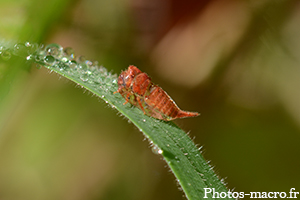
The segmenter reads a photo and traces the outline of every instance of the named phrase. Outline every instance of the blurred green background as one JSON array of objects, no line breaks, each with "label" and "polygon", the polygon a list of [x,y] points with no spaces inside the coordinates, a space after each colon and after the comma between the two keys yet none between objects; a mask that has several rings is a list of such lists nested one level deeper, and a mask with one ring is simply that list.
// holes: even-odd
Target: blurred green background
[{"label": "blurred green background", "polygon": [[[88,59],[95,60],[116,74],[133,64],[149,74],[154,82],[164,88],[182,109],[201,112],[200,117],[175,121],[178,125],[188,132],[197,144],[201,144],[205,159],[210,160],[217,174],[227,182],[228,188],[247,193],[255,191],[287,192],[293,187],[300,193],[300,144],[300,39],[300,2],[296,0],[262,0],[218,0],[212,1],[190,0],[186,1],[174,0],[165,1],[157,0],[76,0],[50,0],[41,2],[37,0],[0,0],[0,40],[25,41],[40,43],[58,43],[64,47],[72,47],[78,55],[85,55]],[[134,126],[99,99],[67,80],[43,68],[39,69],[28,65],[22,60],[11,59],[7,61],[0,60],[0,200],[76,200],[129,199],[133,200],[168,199],[185,199],[174,178],[161,157],[152,153],[148,143]]]}]

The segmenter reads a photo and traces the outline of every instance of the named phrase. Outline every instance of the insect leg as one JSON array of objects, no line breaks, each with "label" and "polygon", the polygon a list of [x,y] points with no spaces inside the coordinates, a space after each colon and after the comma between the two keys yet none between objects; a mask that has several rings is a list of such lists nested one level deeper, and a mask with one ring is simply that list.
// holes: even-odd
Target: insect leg
[{"label": "insect leg", "polygon": [[120,89],[119,89],[112,94],[115,94],[120,92]]},{"label": "insect leg", "polygon": [[129,100],[131,93],[129,91],[126,96],[125,101],[123,104],[124,105],[128,103],[129,101]]},{"label": "insect leg", "polygon": [[141,109],[144,113],[145,115],[146,113],[140,99],[141,98],[137,96],[137,101]]}]

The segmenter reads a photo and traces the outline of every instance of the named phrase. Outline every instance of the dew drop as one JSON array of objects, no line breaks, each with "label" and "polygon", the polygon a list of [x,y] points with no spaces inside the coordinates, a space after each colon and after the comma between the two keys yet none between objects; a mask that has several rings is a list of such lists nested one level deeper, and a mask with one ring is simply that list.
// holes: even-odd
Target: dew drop
[{"label": "dew drop", "polygon": [[66,63],[62,62],[58,62],[57,65],[57,67],[61,70],[59,71],[65,70],[69,67]]},{"label": "dew drop", "polygon": [[69,66],[72,70],[73,69],[77,68],[77,62],[74,60],[73,60],[69,62]]},{"label": "dew drop", "polygon": [[37,50],[39,47],[40,46],[36,43],[25,42],[24,45],[27,50],[27,53],[30,54],[34,54]]},{"label": "dew drop", "polygon": [[67,57],[69,60],[70,58],[70,60],[75,58],[75,52],[71,47],[67,47],[63,49],[63,56]]},{"label": "dew drop", "polygon": [[41,69],[42,66],[38,64],[35,65],[37,69]]},{"label": "dew drop", "polygon": [[[41,43],[42,44],[38,45],[38,47],[40,50],[44,50],[45,45]],[[27,46],[26,43],[25,46]]]},{"label": "dew drop", "polygon": [[26,53],[26,49],[25,45],[21,43],[18,43],[14,45],[13,54],[17,55],[21,55]]},{"label": "dew drop", "polygon": [[88,70],[84,72],[88,75],[91,75],[93,73],[89,70]]},{"label": "dew drop", "polygon": [[62,55],[63,51],[63,47],[58,44],[54,43],[50,44],[45,47],[45,49],[47,53],[47,55],[51,55],[55,57],[60,58]]},{"label": "dew drop", "polygon": [[100,79],[98,78],[94,80],[94,83],[99,84],[102,82],[98,80]]},{"label": "dew drop", "polygon": [[2,59],[6,61],[10,59],[11,58],[11,54],[9,50],[3,49],[1,51],[1,55]]},{"label": "dew drop", "polygon": [[98,61],[93,61],[93,66],[98,67],[99,64]]},{"label": "dew drop", "polygon": [[162,150],[158,147],[155,145],[154,146],[153,145],[151,149],[154,154],[161,155],[163,152],[163,150]]},{"label": "dew drop", "polygon": [[62,57],[61,60],[62,62],[67,63],[68,62],[68,58],[66,57]]},{"label": "dew drop", "polygon": [[77,61],[77,62],[81,64],[81,63],[85,63],[86,59],[85,56],[80,56],[76,59]]},{"label": "dew drop", "polygon": [[46,64],[51,65],[55,64],[56,59],[51,55],[47,55],[44,60]]},{"label": "dew drop", "polygon": [[89,74],[82,74],[80,77],[81,80],[85,82],[88,81],[89,76],[87,75]]},{"label": "dew drop", "polygon": [[87,66],[88,67],[92,67],[93,66],[93,62],[89,60],[86,60],[85,63]]},{"label": "dew drop", "polygon": [[[106,86],[111,87],[111,82],[110,84],[109,80],[106,79],[106,84],[105,82]],[[107,88],[106,90],[108,90]]]},{"label": "dew drop", "polygon": [[85,71],[86,70],[88,69],[88,66],[84,63],[79,63],[78,68]]},{"label": "dew drop", "polygon": [[107,69],[102,66],[100,66],[99,71],[101,73],[105,75],[106,77],[107,75]]},{"label": "dew drop", "polygon": [[28,55],[26,58],[27,61],[28,59],[28,61],[34,58],[33,57],[32,55]]},{"label": "dew drop", "polygon": [[24,45],[27,47],[30,47],[31,46],[30,42],[27,41],[27,43],[26,41]]},{"label": "dew drop", "polygon": [[146,122],[146,119],[143,119],[143,122]]},{"label": "dew drop", "polygon": [[38,61],[44,61],[46,54],[46,52],[41,50],[42,51],[37,52],[35,55],[35,60]]}]

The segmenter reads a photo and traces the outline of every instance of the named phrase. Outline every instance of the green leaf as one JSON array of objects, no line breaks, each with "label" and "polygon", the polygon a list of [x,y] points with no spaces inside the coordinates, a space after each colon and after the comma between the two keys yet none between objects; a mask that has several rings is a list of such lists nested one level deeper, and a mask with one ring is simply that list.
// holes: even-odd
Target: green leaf
[{"label": "green leaf", "polygon": [[38,48],[35,53],[28,57],[38,64],[47,67],[50,71],[61,75],[68,79],[73,81],[82,87],[88,90],[102,99],[112,107],[120,112],[124,116],[130,120],[144,135],[148,139],[152,146],[153,151],[163,157],[176,177],[187,198],[191,200],[203,199],[205,195],[205,189],[212,191],[207,194],[207,199],[214,199],[212,189],[216,192],[215,197],[222,193],[223,198],[226,192],[226,199],[232,199],[228,197],[228,191],[221,180],[217,177],[212,168],[203,157],[199,150],[188,135],[181,129],[172,122],[168,122],[160,120],[144,115],[142,111],[135,107],[129,104],[123,105],[125,101],[120,94],[113,94],[118,88],[116,74],[112,74],[105,68],[82,57],[75,59],[74,51],[70,48],[63,48],[59,45],[55,44],[51,44],[42,49]]}]

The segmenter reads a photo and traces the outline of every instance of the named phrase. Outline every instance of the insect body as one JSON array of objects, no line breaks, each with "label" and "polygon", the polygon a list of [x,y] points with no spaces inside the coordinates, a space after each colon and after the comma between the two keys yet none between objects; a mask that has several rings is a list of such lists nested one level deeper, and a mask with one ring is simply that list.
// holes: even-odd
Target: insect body
[{"label": "insect body", "polygon": [[146,115],[159,119],[167,121],[173,120],[178,118],[193,117],[198,116],[200,113],[192,112],[182,111],[175,103],[167,93],[160,87],[156,85],[151,82],[151,78],[136,67],[132,65],[130,65],[127,70],[122,72],[118,78],[118,83],[119,89],[114,93],[120,93],[126,100],[124,104],[129,103],[141,109]]}]

